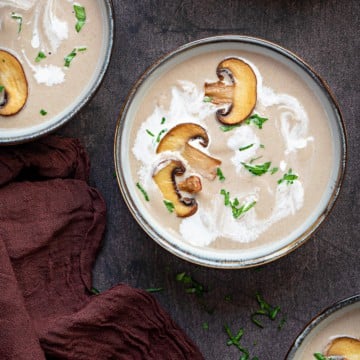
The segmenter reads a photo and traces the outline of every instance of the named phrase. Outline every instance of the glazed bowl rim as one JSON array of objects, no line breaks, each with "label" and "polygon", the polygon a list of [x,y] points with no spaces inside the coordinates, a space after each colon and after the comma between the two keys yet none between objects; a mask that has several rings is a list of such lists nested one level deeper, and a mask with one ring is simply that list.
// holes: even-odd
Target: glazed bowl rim
[{"label": "glazed bowl rim", "polygon": [[[330,90],[325,82],[306,63],[293,53],[274,43],[255,37],[236,35],[220,35],[217,36],[199,39],[181,46],[160,58],[143,73],[131,89],[125,101],[118,118],[116,126],[114,141],[114,158],[117,181],[121,192],[127,206],[135,219],[145,232],[156,242],[161,246],[173,254],[181,258],[196,264],[214,268],[231,269],[238,269],[259,266],[271,262],[288,254],[306,242],[319,227],[323,223],[324,219],[328,216],[338,197],[345,172],[347,156],[347,138],[343,119],[338,106]],[[323,92],[331,105],[339,128],[339,138],[341,142],[341,150],[342,152],[338,166],[339,171],[334,188],[324,210],[304,232],[285,246],[264,256],[255,259],[237,260],[215,259],[207,257],[200,257],[182,248],[177,244],[172,244],[162,237],[158,233],[144,218],[135,205],[130,192],[126,184],[125,178],[122,169],[120,158],[120,150],[122,146],[121,138],[130,106],[139,89],[154,72],[161,66],[180,54],[200,46],[227,42],[251,44],[264,47],[285,57],[299,66],[309,74]]]}]

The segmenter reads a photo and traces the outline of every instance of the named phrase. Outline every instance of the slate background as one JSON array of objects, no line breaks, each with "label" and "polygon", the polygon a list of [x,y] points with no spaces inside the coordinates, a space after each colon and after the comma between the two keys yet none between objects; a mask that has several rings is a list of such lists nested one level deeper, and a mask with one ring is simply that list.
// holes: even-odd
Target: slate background
[{"label": "slate background", "polygon": [[[242,343],[261,360],[282,360],[296,336],[310,319],[326,307],[337,301],[360,292],[360,257],[359,244],[360,166],[358,154],[359,135],[359,24],[360,2],[356,0],[320,0],[314,1],[216,0],[144,0],[115,0],[116,35],[111,63],[100,90],[88,105],[58,133],[80,138],[86,146],[92,161],[91,181],[104,195],[108,208],[107,232],[94,271],[94,286],[103,291],[120,282],[124,282],[140,288],[164,287],[164,291],[154,295],[199,347],[207,359],[239,359],[240,352],[226,345],[227,338],[223,329],[225,322],[235,331],[242,327],[246,330]],[[309,242],[288,256],[257,270],[217,270],[198,267],[179,259],[163,250],[146,235],[133,219],[123,200],[114,177],[113,154],[113,142],[116,120],[128,92],[141,73],[159,57],[185,43],[204,37],[230,33],[256,36],[275,42],[297,54],[313,67],[332,89],[342,111],[348,134],[348,169],[341,194],[333,211],[326,222]],[[265,329],[260,329],[251,323],[249,316],[257,307],[254,295],[259,290],[270,303],[281,306],[281,316],[286,314],[287,321],[281,332],[277,328],[277,322],[264,321]],[[175,275],[184,270],[210,289],[204,298],[209,306],[216,306],[214,313],[209,315],[194,296],[186,294],[180,284],[175,281]],[[232,302],[223,300],[226,295],[232,295]],[[209,330],[202,329],[203,322],[208,322]]]}]

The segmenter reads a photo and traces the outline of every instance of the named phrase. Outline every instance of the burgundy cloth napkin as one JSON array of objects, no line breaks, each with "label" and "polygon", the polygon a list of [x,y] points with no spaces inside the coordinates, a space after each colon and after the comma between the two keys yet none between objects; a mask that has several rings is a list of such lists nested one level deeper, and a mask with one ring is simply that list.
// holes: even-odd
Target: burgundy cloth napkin
[{"label": "burgundy cloth napkin", "polygon": [[0,356],[1,360],[64,359],[85,360],[96,359],[172,359],[203,359],[197,348],[149,293],[121,284],[99,295],[91,295],[91,270],[105,228],[106,216],[105,203],[97,190],[88,186],[89,162],[85,151],[77,140],[55,137],[49,137],[35,143],[0,149]]}]

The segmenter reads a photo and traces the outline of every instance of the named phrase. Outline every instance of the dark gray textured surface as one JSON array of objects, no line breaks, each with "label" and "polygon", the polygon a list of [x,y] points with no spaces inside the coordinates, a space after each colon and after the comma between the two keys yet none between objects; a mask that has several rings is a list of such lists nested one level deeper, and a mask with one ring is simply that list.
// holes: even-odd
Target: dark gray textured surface
[{"label": "dark gray textured surface", "polygon": [[[140,288],[165,287],[164,291],[154,295],[199,346],[206,359],[238,359],[240,354],[234,347],[227,347],[223,326],[226,322],[234,331],[242,327],[246,330],[242,342],[261,360],[282,360],[293,340],[308,321],[322,309],[339,300],[360,292],[360,237],[359,232],[360,210],[360,166],[357,147],[360,142],[359,111],[359,24],[360,2],[356,0],[307,1],[225,0],[123,1],[115,0],[116,36],[112,61],[100,90],[88,105],[59,133],[80,138],[89,152],[92,163],[91,181],[104,195],[108,208],[108,225],[103,247],[94,270],[95,287],[104,290],[120,282],[125,282]],[[146,236],[131,216],[121,196],[114,176],[113,155],[113,142],[116,120],[128,92],[141,73],[159,57],[185,43],[199,38],[228,33],[258,36],[277,43],[296,53],[314,68],[328,83],[339,103],[348,133],[348,169],[342,191],[333,211],[323,226],[309,242],[288,256],[263,267],[260,272],[253,269],[230,271],[201,268],[181,260],[166,252]],[[281,314],[286,314],[287,321],[282,330],[278,331],[276,322],[264,321],[265,329],[260,329],[251,323],[249,316],[257,307],[254,295],[259,290],[270,303],[281,306]],[[214,313],[209,315],[194,296],[186,294],[180,284],[175,281],[175,274],[186,270],[210,289],[205,298],[209,306],[216,306]],[[204,321],[210,325],[208,331],[201,328]],[[232,295],[232,302],[224,301],[225,295]]]}]

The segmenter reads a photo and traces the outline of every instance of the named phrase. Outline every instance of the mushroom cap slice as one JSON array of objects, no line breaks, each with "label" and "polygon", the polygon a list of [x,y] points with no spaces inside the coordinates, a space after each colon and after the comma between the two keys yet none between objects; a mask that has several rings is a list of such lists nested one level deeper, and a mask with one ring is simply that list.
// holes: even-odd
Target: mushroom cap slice
[{"label": "mushroom cap slice", "polygon": [[0,50],[0,85],[5,88],[5,101],[0,107],[0,115],[7,116],[13,115],[19,112],[25,104],[28,96],[28,83],[22,66],[16,57],[4,50]]},{"label": "mushroom cap slice", "polygon": [[[239,58],[231,57],[220,62],[217,68],[216,72],[220,81],[211,84],[205,83],[205,95],[211,97],[214,104],[230,104],[229,108],[218,110],[216,115],[218,120],[224,124],[233,125],[240,123],[249,117],[255,107],[257,98],[257,79],[255,74],[251,67],[245,62]],[[224,74],[228,75],[232,81],[232,85],[225,85],[222,81],[224,78]]]},{"label": "mushroom cap slice", "polygon": [[360,341],[354,338],[348,337],[338,337],[333,340],[328,347],[325,356],[342,356],[346,360],[360,360]]},{"label": "mushroom cap slice", "polygon": [[169,130],[161,140],[156,150],[157,153],[168,151],[178,151],[188,162],[192,168],[199,172],[199,174],[211,180],[215,179],[216,173],[216,169],[220,166],[221,161],[206,154],[187,143],[191,140],[200,139],[200,145],[204,147],[208,147],[209,139],[208,134],[204,128],[197,124],[191,123],[182,123]]},{"label": "mushroom cap slice", "polygon": [[157,148],[156,152],[158,153],[166,151],[182,151],[187,143],[191,140],[200,139],[201,141],[200,143],[203,147],[207,147],[209,140],[208,135],[205,129],[199,125],[192,123],[181,123],[169,130],[161,140]]},{"label": "mushroom cap slice", "polygon": [[176,180],[176,176],[182,176],[185,172],[185,168],[181,161],[171,159],[173,160],[166,160],[160,163],[158,168],[161,168],[152,176],[155,182],[159,188],[162,193],[164,199],[171,201],[174,206],[175,213],[179,217],[187,217],[193,215],[197,210],[198,206],[196,200],[193,198],[183,198],[180,193],[177,186]]}]

